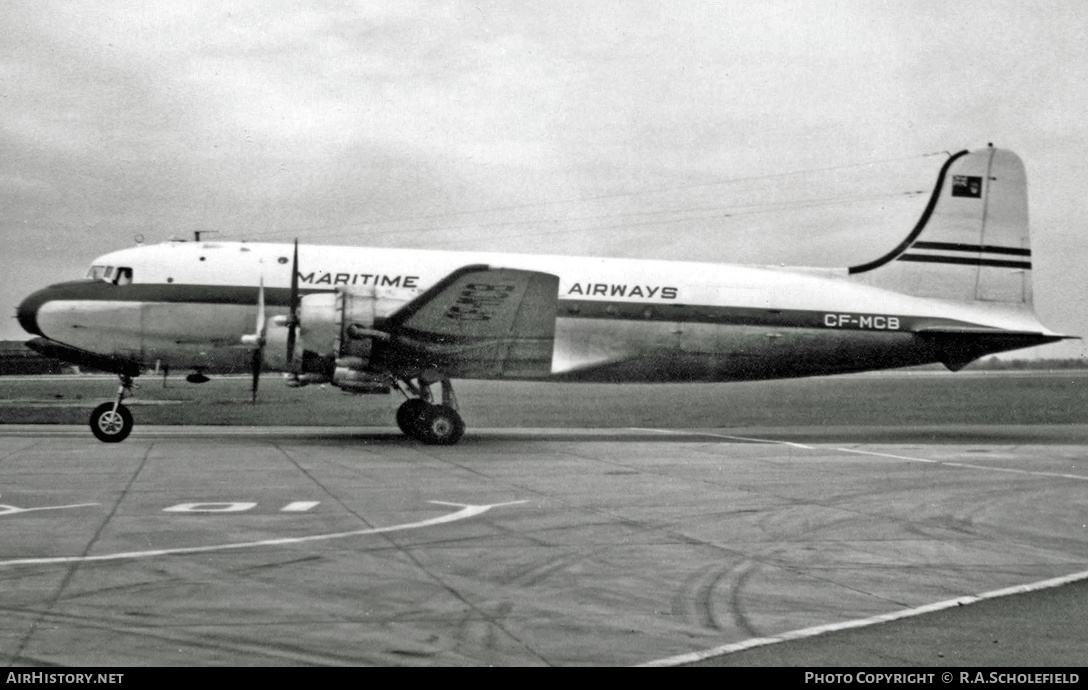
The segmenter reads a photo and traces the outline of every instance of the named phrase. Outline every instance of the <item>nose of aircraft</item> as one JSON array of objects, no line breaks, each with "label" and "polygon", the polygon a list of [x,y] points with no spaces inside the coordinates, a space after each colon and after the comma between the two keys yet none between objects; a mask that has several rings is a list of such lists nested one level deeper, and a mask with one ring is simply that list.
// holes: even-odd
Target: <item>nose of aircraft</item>
[{"label": "nose of aircraft", "polygon": [[23,329],[32,334],[39,336],[51,337],[44,333],[39,322],[39,318],[42,307],[51,301],[82,300],[95,297],[95,290],[112,287],[106,283],[84,280],[54,284],[33,293],[24,299],[18,306],[16,310],[16,317]]},{"label": "nose of aircraft", "polygon": [[50,288],[46,288],[33,293],[24,299],[18,306],[16,312],[17,319],[22,328],[29,333],[40,336],[44,336],[37,323],[37,316],[39,308],[49,299],[50,293]]}]

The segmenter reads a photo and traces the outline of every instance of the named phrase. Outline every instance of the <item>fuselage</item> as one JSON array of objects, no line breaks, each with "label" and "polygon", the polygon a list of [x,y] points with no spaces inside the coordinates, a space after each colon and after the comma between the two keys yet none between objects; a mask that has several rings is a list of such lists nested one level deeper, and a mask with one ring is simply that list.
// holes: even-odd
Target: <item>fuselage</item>
[{"label": "fuselage", "polygon": [[[837,269],[788,269],[667,261],[305,245],[299,247],[298,276],[301,295],[345,289],[369,290],[379,298],[379,322],[459,268],[480,264],[548,273],[559,277],[551,369],[532,378],[598,381],[720,381],[817,375],[940,362],[943,356],[923,332],[945,329],[1051,334],[1037,322],[1029,309],[921,298],[860,284]],[[288,312],[293,248],[287,244],[223,242],[171,242],[116,251],[94,260],[90,279],[51,286],[26,298],[17,316],[26,330],[69,348],[145,367],[245,370],[251,357],[240,338],[256,329],[258,293],[262,284],[269,317]]]}]

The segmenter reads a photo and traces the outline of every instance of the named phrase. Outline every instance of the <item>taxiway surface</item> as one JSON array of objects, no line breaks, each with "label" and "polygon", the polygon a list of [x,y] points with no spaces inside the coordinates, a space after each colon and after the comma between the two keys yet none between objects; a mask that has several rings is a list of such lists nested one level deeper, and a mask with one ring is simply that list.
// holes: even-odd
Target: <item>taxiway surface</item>
[{"label": "taxiway surface", "polygon": [[[0,654],[7,665],[621,665],[679,661],[698,653],[819,626],[860,620],[1088,570],[1088,425],[1019,427],[983,426],[694,429],[475,429],[455,448],[424,447],[387,429],[139,427],[123,445],[101,445],[82,427],[0,426],[0,577],[3,581]],[[932,651],[931,657],[885,654],[879,664],[973,663]],[[1077,659],[1029,648],[1023,658],[1034,664],[1080,664]],[[804,664],[852,664],[852,659],[826,650]],[[1030,641],[1005,639],[1023,652]]]}]

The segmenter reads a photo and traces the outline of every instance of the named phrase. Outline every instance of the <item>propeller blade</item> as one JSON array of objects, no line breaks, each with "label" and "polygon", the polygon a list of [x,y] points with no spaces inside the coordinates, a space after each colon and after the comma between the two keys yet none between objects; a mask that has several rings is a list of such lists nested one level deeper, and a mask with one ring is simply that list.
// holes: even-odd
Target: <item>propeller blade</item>
[{"label": "propeller blade", "polygon": [[252,377],[251,398],[252,404],[256,404],[260,373],[263,363],[263,348],[258,346],[253,352],[251,362]]},{"label": "propeller blade", "polygon": [[258,309],[256,327],[257,333],[262,342],[260,343],[261,347],[266,334],[265,293],[264,295],[263,276],[261,276],[259,284],[258,301]]},{"label": "propeller blade", "polygon": [[259,285],[257,310],[256,325],[256,333],[252,334],[243,335],[241,339],[241,343],[257,348],[263,348],[266,340],[267,328],[264,288],[262,275]]},{"label": "propeller blade", "polygon": [[241,336],[242,343],[253,348],[251,362],[252,384],[252,402],[256,404],[259,378],[264,359],[263,350],[266,342],[267,326],[263,280],[262,275],[259,285],[257,306],[256,333]]},{"label": "propeller blade", "polygon": [[290,311],[288,325],[286,362],[289,366],[293,361],[296,338],[296,330],[299,324],[298,319],[299,298],[298,275],[298,241],[296,237],[294,244],[293,260],[292,262],[289,305]]}]

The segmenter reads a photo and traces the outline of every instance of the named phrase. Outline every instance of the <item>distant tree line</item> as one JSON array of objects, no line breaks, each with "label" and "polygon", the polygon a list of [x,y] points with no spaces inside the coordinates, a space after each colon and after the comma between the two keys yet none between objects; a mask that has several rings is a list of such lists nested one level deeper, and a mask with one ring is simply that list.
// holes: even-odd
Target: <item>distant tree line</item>
[{"label": "distant tree line", "polygon": [[21,341],[0,341],[0,375],[25,375],[48,374],[60,374],[71,370],[71,366],[53,358],[45,357],[25,347]]},{"label": "distant tree line", "polygon": [[969,365],[969,369],[976,370],[1043,370],[1088,369],[1088,359],[1084,358],[1047,359],[1028,360],[1018,359],[1005,360],[994,357],[989,357],[978,360]]}]

